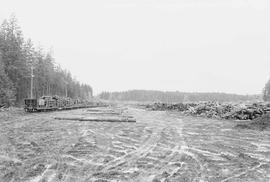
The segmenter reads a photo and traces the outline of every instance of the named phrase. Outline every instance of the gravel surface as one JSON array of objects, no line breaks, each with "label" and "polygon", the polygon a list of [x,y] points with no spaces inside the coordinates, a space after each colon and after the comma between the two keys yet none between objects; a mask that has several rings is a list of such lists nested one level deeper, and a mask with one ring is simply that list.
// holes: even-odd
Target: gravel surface
[{"label": "gravel surface", "polygon": [[86,109],[41,113],[34,113],[4,114],[0,119],[0,181],[30,181],[34,182],[59,181],[141,181],[168,181],[199,181],[244,181],[270,181],[270,132],[234,128],[236,122],[182,116],[177,113],[160,111],[147,111],[140,109],[129,107],[127,108],[110,108],[110,110],[123,112],[127,115],[132,116],[136,119],[136,123],[118,122],[96,122],[88,121],[56,120],[55,117],[91,116],[90,112]]}]

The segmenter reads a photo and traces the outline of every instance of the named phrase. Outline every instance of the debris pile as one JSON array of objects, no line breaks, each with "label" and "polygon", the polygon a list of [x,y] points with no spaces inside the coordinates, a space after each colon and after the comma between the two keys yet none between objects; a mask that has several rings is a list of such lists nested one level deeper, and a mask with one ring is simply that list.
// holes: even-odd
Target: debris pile
[{"label": "debris pile", "polygon": [[211,118],[227,119],[238,120],[252,120],[256,118],[260,117],[267,112],[270,111],[270,104],[264,103],[242,104],[223,103],[215,102],[200,102],[196,103],[180,103],[176,104],[158,103],[147,105],[146,108],[153,110],[159,110],[163,111],[165,110],[178,111],[183,113],[183,114],[195,116],[199,116]]},{"label": "debris pile", "polygon": [[252,129],[257,130],[255,129],[262,130],[270,129],[270,113],[266,113],[268,114],[265,114],[261,117],[254,119],[252,122],[248,123],[238,124],[237,123],[236,128],[245,129]]}]

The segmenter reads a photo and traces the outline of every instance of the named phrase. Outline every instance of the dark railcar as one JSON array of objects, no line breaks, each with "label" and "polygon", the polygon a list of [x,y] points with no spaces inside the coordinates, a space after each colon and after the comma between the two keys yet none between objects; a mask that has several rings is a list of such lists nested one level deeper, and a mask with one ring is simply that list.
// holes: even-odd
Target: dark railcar
[{"label": "dark railcar", "polygon": [[37,110],[38,104],[37,103],[37,99],[25,99],[24,102],[25,102],[24,105],[25,103],[24,107],[25,111],[30,112],[38,111]]},{"label": "dark railcar", "polygon": [[25,105],[24,107],[25,111],[30,112],[41,111],[54,110],[58,109],[57,102],[58,101],[54,98],[50,96],[42,96],[41,98],[37,99],[25,99]]}]

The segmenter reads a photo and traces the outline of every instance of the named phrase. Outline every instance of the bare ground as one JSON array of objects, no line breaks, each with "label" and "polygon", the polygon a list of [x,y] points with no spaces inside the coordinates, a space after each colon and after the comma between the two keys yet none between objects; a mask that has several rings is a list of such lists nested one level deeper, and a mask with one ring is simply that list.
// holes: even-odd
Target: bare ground
[{"label": "bare ground", "polygon": [[111,122],[98,122],[63,120],[56,120],[55,117],[92,116],[87,109],[56,112],[26,114],[22,112],[5,114],[0,115],[0,181],[29,181],[33,182],[60,181],[165,181],[214,181],[270,181],[270,131],[264,131],[234,129],[235,122],[230,121],[206,119],[182,116],[177,113],[172,113],[156,111],[147,111],[130,107],[123,112],[136,118],[137,123]]}]

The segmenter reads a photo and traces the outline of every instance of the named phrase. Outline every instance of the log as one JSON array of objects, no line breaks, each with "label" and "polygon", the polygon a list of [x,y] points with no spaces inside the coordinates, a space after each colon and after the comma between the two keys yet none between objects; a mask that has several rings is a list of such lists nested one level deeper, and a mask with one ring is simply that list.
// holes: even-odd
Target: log
[{"label": "log", "polygon": [[137,121],[133,118],[128,117],[124,118],[90,118],[76,117],[78,118],[74,117],[56,117],[53,119],[60,120],[68,120],[83,121],[87,121],[102,122],[135,122]]},{"label": "log", "polygon": [[92,112],[88,114],[101,115],[120,115],[120,113],[112,112]]},{"label": "log", "polygon": [[107,119],[101,118],[84,118],[79,120],[80,121],[89,121],[104,122],[136,122],[136,120],[134,119],[129,118],[115,119],[105,118]]}]

